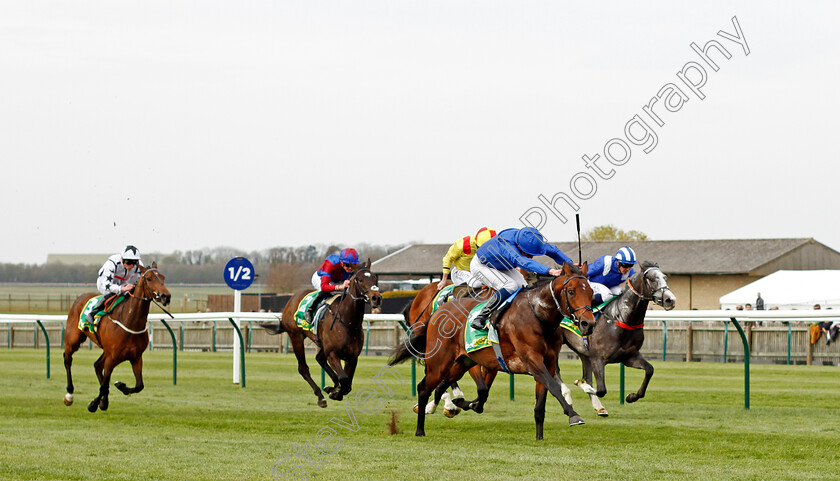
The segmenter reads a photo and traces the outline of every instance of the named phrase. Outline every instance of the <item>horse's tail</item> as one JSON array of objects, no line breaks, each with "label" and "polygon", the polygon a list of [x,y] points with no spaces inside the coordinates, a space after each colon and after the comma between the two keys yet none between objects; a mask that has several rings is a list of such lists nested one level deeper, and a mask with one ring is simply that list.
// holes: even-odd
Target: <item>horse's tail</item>
[{"label": "horse's tail", "polygon": [[421,324],[416,329],[412,328],[409,332],[409,336],[406,340],[395,347],[392,351],[389,363],[392,366],[405,361],[413,357],[417,357],[421,361],[426,348],[426,336],[427,324]]},{"label": "horse's tail", "polygon": [[410,326],[410,317],[409,319],[411,307],[413,304],[413,299],[407,303],[401,311],[404,317],[406,324]]},{"label": "horse's tail", "polygon": [[269,334],[273,335],[277,335],[286,332],[280,321],[274,323],[260,323],[259,326],[265,329]]}]

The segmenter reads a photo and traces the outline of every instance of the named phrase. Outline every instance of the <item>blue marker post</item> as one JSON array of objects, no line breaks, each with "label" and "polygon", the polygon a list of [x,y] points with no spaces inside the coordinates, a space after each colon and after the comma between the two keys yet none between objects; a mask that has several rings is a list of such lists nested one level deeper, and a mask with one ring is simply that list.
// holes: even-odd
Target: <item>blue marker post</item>
[{"label": "blue marker post", "polygon": [[[223,277],[228,286],[234,289],[234,313],[241,312],[241,291],[248,288],[253,282],[255,275],[254,267],[250,261],[243,257],[235,257],[228,261],[224,268]],[[241,336],[240,323],[239,317],[231,319],[235,332],[233,343],[233,384],[240,384],[240,372],[244,373],[244,362],[243,341]],[[244,381],[241,386],[244,387]]]}]

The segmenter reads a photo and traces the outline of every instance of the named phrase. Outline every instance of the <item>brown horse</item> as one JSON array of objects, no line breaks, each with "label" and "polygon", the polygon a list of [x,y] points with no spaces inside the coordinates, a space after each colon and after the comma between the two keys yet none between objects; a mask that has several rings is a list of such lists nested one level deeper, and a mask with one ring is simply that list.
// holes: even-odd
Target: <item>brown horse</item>
[{"label": "brown horse", "polygon": [[160,301],[164,306],[169,304],[171,295],[164,283],[166,277],[157,270],[157,263],[148,268],[139,265],[140,276],[127,298],[112,311],[101,318],[96,334],[86,330],[82,332],[79,328],[79,317],[85,305],[97,293],[88,293],[80,295],[73,304],[69,312],[65,329],[64,346],[64,362],[67,378],[67,392],[64,401],[69,407],[73,402],[74,387],[71,373],[72,357],[85,339],[89,339],[103,349],[103,353],[94,364],[95,371],[100,384],[99,395],[88,404],[88,410],[93,413],[98,409],[107,410],[109,405],[109,391],[110,377],[114,368],[127,359],[131,363],[136,382],[134,387],[128,388],[122,381],[114,384],[125,395],[142,391],[144,387],[142,377],[142,355],[149,343],[148,326],[148,316],[151,300]]},{"label": "brown horse", "polygon": [[[434,300],[440,290],[438,288],[438,283],[431,283],[421,289],[403,313],[408,327],[412,331],[416,325],[425,325],[434,312]],[[461,412],[461,408],[456,403],[463,405],[464,394],[460,389],[457,382],[452,382],[450,386],[452,390],[452,396],[446,393],[447,385],[443,384],[438,387],[440,393],[433,397],[425,407],[426,414],[434,414],[438,404],[433,399],[443,399],[445,403],[443,412],[446,417],[453,417]],[[486,384],[492,384],[498,371],[484,369],[478,364],[469,370],[470,376],[478,383],[477,377],[481,376]],[[465,285],[455,287],[451,294],[452,299],[459,299],[468,295],[480,301],[487,300],[481,298],[482,293],[476,293]],[[418,413],[419,404],[414,406],[414,412]],[[452,285],[451,281],[447,281],[446,286]]]},{"label": "brown horse", "polygon": [[285,305],[280,323],[263,323],[259,325],[272,334],[288,333],[290,342],[298,362],[298,372],[309,384],[318,399],[318,407],[326,407],[327,403],[320,388],[311,377],[305,356],[304,347],[305,338],[312,340],[319,348],[316,354],[316,360],[333,381],[334,386],[324,388],[331,399],[340,400],[351,391],[356,365],[364,343],[363,321],[365,304],[369,303],[372,309],[378,309],[381,303],[382,297],[379,291],[377,276],[370,271],[370,259],[350,277],[350,285],[336,302],[331,303],[317,327],[317,333],[297,327],[295,314],[302,299],[313,290],[297,291]]},{"label": "brown horse", "polygon": [[[571,425],[582,424],[583,420],[564,399],[555,375],[557,364],[557,327],[563,317],[571,318],[585,334],[590,333],[596,323],[590,305],[593,292],[586,278],[587,264],[582,265],[582,270],[564,263],[563,276],[540,282],[532,288],[524,288],[497,320],[502,357],[509,372],[532,375],[536,382],[535,422],[537,439],[542,439],[547,391],[551,392],[560,402]],[[418,354],[425,359],[426,375],[418,385],[419,403],[424,405],[436,387],[443,383],[448,384],[461,378],[468,369],[477,364],[489,370],[501,370],[492,348],[486,348],[466,353],[464,337],[469,311],[478,303],[473,299],[464,299],[445,304],[434,314],[425,327],[416,328],[407,342],[396,347],[389,364],[393,365]],[[490,388],[480,378],[477,379],[479,398],[474,410],[481,412]],[[419,410],[416,435],[425,436],[425,410]]]}]

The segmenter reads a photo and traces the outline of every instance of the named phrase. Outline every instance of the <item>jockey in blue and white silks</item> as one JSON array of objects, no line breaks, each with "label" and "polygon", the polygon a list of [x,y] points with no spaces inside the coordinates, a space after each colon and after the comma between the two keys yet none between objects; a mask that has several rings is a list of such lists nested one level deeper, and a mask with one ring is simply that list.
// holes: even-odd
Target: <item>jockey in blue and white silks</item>
[{"label": "jockey in blue and white silks", "polygon": [[562,276],[562,270],[550,268],[532,259],[535,256],[547,255],[558,263],[574,264],[571,259],[556,247],[547,242],[536,228],[528,227],[520,229],[512,228],[503,230],[479,247],[470,264],[470,270],[473,276],[469,284],[473,286],[484,284],[497,291],[495,295],[472,321],[471,326],[476,329],[483,329],[490,314],[519,288],[528,285],[523,276],[516,268],[521,268],[527,271],[545,275]]},{"label": "jockey in blue and white silks", "polygon": [[588,277],[590,285],[594,290],[593,306],[608,301],[620,293],[622,284],[634,274],[633,265],[637,263],[635,252],[632,248],[626,246],[619,249],[614,256],[605,255],[600,257],[593,262],[589,264]]}]

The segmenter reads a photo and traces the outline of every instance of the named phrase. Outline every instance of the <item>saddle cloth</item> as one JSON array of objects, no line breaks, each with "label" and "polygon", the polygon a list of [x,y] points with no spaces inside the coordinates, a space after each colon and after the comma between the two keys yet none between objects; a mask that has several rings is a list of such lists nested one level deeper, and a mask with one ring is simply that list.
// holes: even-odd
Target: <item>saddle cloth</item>
[{"label": "saddle cloth", "polygon": [[[115,296],[110,299],[104,307],[104,310],[99,310],[91,315],[91,312],[104,296],[95,296],[88,300],[81,311],[78,326],[81,331],[88,329],[91,333],[96,333],[100,321],[103,316],[110,312],[127,297],[123,295]],[[93,322],[88,321],[92,318]]]},{"label": "saddle cloth", "polygon": [[305,320],[305,313],[314,300],[319,291],[314,291],[304,296],[299,304],[295,314],[296,325],[302,329],[314,332],[317,332],[317,327],[318,323],[323,317],[328,307],[340,296],[338,295],[334,295],[322,303],[318,308],[313,316],[313,320],[311,324]]}]

